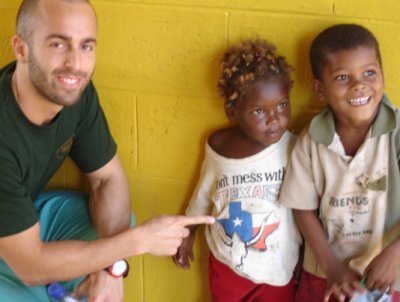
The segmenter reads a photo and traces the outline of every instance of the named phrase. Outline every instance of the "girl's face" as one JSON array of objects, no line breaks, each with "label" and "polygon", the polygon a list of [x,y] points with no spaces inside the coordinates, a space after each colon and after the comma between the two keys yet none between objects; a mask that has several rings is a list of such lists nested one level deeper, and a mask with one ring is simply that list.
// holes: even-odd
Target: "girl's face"
[{"label": "girl's face", "polygon": [[282,136],[289,126],[291,116],[290,111],[290,105],[289,92],[282,79],[277,77],[256,83],[249,91],[246,96],[239,100],[233,107],[230,119],[239,126],[242,132],[251,139],[265,146],[273,144],[279,141]]},{"label": "girl's face", "polygon": [[370,125],[373,121],[378,111],[379,105],[383,95],[384,85],[383,73],[375,49],[367,46],[360,46],[354,49],[340,51],[328,55],[328,59],[321,76],[321,80],[314,80],[314,91],[319,99],[327,102],[334,112],[337,126],[344,127],[357,127],[365,125]]}]

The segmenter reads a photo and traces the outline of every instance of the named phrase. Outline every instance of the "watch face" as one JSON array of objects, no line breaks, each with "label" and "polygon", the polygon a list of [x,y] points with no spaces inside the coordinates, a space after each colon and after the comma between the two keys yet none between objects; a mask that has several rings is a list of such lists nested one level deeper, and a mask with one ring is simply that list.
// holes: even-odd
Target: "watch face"
[{"label": "watch face", "polygon": [[121,260],[117,261],[112,265],[112,274],[116,276],[120,276],[124,275],[124,274],[127,270],[128,266],[126,262],[127,261]]}]

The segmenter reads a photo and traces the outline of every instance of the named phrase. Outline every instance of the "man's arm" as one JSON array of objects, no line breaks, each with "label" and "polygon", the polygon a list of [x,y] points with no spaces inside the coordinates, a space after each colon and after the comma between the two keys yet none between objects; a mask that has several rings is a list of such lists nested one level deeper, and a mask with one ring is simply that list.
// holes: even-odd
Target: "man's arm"
[{"label": "man's arm", "polygon": [[[130,197],[127,178],[116,154],[105,166],[91,173],[86,174],[90,185],[89,206],[91,217],[99,238],[105,238],[121,232],[129,227],[131,214]],[[105,300],[112,299],[116,301],[123,300],[123,291],[122,278],[114,278],[102,269],[100,271],[92,273],[80,284],[76,292],[79,296],[82,295],[89,297],[96,297]]]},{"label": "man's arm", "polygon": [[151,219],[134,228],[130,228],[114,236],[91,241],[78,241],[68,240],[52,242],[44,242],[39,239],[40,227],[38,223],[24,231],[10,236],[0,237],[0,257],[4,260],[23,282],[31,286],[47,284],[56,281],[68,280],[100,270],[116,260],[146,253],[159,256],[174,255],[183,239],[189,235],[188,225],[201,224],[205,223],[210,224],[215,221],[213,217],[205,216],[186,217],[182,216],[160,216]]},{"label": "man's arm", "polygon": [[95,227],[100,238],[116,234],[128,228],[130,223],[131,211],[130,197],[128,183],[127,179],[117,155],[115,155],[105,166],[91,173],[86,174],[91,188],[89,200],[89,205],[92,219]]},{"label": "man's arm", "polygon": [[[114,261],[129,254],[127,248],[131,249],[131,254],[140,254],[139,248],[135,251],[135,246],[130,246],[123,241],[132,241],[131,236],[127,233],[121,234],[115,237],[103,240],[87,241],[68,241],[42,242],[39,235],[40,231],[40,227],[38,223],[32,227],[20,233],[0,238],[0,257],[5,261],[21,280],[31,286],[36,285],[44,284],[55,281],[62,281],[75,278],[102,269]],[[111,245],[115,245],[114,249]]]}]

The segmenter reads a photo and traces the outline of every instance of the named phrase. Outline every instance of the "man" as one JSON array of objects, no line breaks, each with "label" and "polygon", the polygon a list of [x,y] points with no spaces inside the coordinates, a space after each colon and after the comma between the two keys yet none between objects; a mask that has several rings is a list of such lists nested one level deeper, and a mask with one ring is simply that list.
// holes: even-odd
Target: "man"
[{"label": "man", "polygon": [[[145,253],[156,255],[174,255],[184,236],[188,235],[187,225],[203,223],[213,223],[213,217],[196,217],[162,216],[151,219],[140,225],[132,228],[129,190],[126,177],[116,154],[116,146],[110,134],[91,79],[95,64],[97,21],[93,8],[87,0],[23,0],[17,18],[17,35],[12,38],[12,45],[17,60],[0,70],[0,274],[0,296],[2,301],[48,301],[45,285],[51,282],[73,280],[65,285],[71,290],[79,284],[74,294],[88,297],[90,301],[123,301],[122,272],[114,272],[112,264],[121,259]],[[71,156],[81,170],[86,175],[90,185],[90,195],[68,192],[42,193],[43,188],[59,167],[67,155]]]}]

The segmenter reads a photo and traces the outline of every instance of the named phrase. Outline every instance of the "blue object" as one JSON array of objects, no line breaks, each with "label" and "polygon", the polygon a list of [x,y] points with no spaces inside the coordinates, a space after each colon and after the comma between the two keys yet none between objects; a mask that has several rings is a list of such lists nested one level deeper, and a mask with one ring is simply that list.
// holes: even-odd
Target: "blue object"
[{"label": "blue object", "polygon": [[[383,292],[379,290],[374,290],[368,291],[365,293],[356,293],[356,295],[349,301],[352,302],[391,302],[391,295],[388,294],[388,289],[384,292]],[[360,285],[362,285],[365,289],[366,285],[367,277],[360,281]]]},{"label": "blue object", "polygon": [[53,283],[48,286],[47,291],[48,295],[52,298],[58,301],[62,299],[66,294],[66,290],[65,289],[61,284],[57,283]]},{"label": "blue object", "polygon": [[50,297],[56,301],[73,302],[79,302],[79,301],[69,296],[66,291],[64,287],[64,286],[59,283],[51,283],[47,288],[47,292]]},{"label": "blue object", "polygon": [[387,295],[386,293],[382,293],[382,292],[378,290],[373,290],[375,291],[368,292],[364,294],[356,294],[356,296],[349,301],[351,302],[391,302],[391,296]]}]

